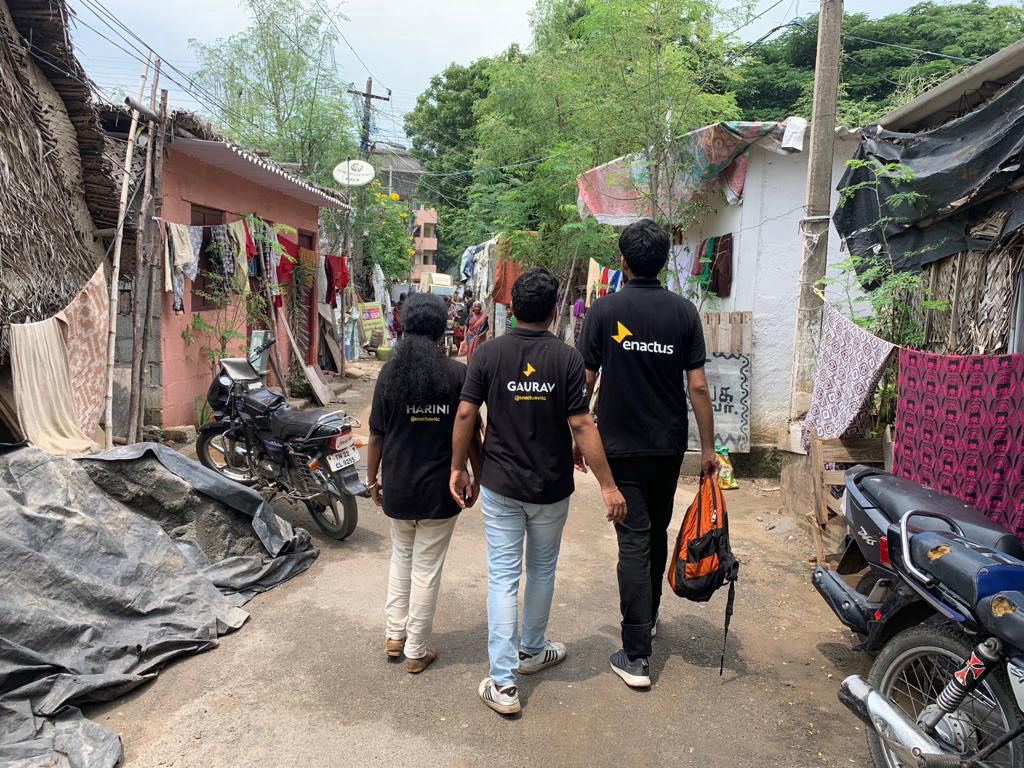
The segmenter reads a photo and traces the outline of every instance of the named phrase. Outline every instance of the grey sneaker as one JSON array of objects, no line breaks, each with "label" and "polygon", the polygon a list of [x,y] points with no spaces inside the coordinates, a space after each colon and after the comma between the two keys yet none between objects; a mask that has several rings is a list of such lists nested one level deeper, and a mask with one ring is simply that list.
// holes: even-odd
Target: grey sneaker
[{"label": "grey sneaker", "polygon": [[508,686],[500,691],[491,678],[487,677],[481,683],[478,690],[481,699],[485,705],[498,713],[508,715],[517,713],[521,711],[521,706],[516,685]]},{"label": "grey sneaker", "polygon": [[520,650],[519,655],[519,665],[518,672],[526,675],[533,674],[562,662],[567,657],[567,650],[564,644],[545,640],[544,650],[531,655]]},{"label": "grey sneaker", "polygon": [[630,662],[625,651],[621,649],[610,656],[610,664],[613,671],[629,686],[635,688],[647,688],[651,686],[651,681],[649,673],[649,663],[647,658],[641,658]]}]

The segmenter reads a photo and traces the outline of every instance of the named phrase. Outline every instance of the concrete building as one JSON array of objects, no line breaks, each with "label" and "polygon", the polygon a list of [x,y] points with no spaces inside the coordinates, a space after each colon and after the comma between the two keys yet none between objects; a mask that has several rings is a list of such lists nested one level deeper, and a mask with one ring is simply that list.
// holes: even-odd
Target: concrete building
[{"label": "concrete building", "polygon": [[[204,227],[236,221],[246,213],[290,229],[281,235],[301,248],[318,249],[320,208],[343,208],[347,205],[335,195],[293,175],[261,155],[226,141],[189,112],[176,112],[163,167],[163,221]],[[203,283],[206,257],[202,256],[196,281],[186,280],[182,312],[174,313],[172,293],[162,292],[159,322],[152,328],[151,342],[159,351],[150,364],[145,403],[147,424],[166,427],[193,424],[198,420],[197,405],[203,401],[213,374],[214,363],[202,349],[212,342],[194,331],[197,327],[233,328],[246,341],[254,328],[241,298],[224,305],[211,304]],[[288,302],[277,309],[276,354],[286,372],[294,355],[284,325],[290,322],[294,335],[309,342],[301,345],[305,363],[316,364],[317,324],[308,316],[288,318]],[[131,316],[121,313],[118,320],[118,344],[115,375],[115,430],[118,424],[119,405],[126,404],[132,351]],[[126,115],[121,109],[104,113],[106,131],[115,136],[125,128]],[[242,346],[241,339],[231,345],[234,351]],[[282,286],[283,294],[292,289]]]},{"label": "concrete building", "polygon": [[404,147],[395,144],[375,142],[370,151],[369,161],[377,171],[377,179],[388,194],[397,193],[404,199],[414,198],[418,192],[419,182],[423,169],[419,161]]},{"label": "concrete building", "polygon": [[413,211],[413,234],[415,253],[412,270],[412,279],[414,283],[419,283],[421,275],[425,272],[433,273],[437,272],[436,261],[436,255],[438,244],[436,227],[437,223],[437,210],[432,208],[426,208],[421,205]]}]

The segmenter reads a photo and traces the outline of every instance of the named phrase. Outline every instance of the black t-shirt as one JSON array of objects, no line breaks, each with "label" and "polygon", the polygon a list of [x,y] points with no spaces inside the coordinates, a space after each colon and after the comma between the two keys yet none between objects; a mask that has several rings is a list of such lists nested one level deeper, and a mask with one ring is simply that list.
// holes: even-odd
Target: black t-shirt
[{"label": "black t-shirt", "polygon": [[383,508],[386,515],[396,519],[414,520],[450,518],[461,511],[449,492],[453,425],[466,375],[466,365],[446,358],[442,361],[450,384],[447,396],[435,402],[427,403],[398,402],[388,394],[388,381],[392,372],[392,362],[381,369],[374,391],[369,424],[370,432],[383,438],[382,467]]},{"label": "black t-shirt", "polygon": [[654,278],[634,278],[620,291],[597,300],[588,311],[578,345],[588,370],[602,372],[597,411],[598,428],[608,456],[681,455],[686,451],[688,426],[685,372],[705,366],[705,346],[699,313],[691,302],[666,290]]},{"label": "black t-shirt", "polygon": [[527,503],[550,504],[570,496],[574,489],[571,433],[568,424],[568,417],[587,411],[583,360],[577,351],[567,346],[549,332],[518,327],[503,335],[481,345],[472,358],[461,399],[477,405],[487,403],[487,425],[483,447],[482,485],[495,493]]}]

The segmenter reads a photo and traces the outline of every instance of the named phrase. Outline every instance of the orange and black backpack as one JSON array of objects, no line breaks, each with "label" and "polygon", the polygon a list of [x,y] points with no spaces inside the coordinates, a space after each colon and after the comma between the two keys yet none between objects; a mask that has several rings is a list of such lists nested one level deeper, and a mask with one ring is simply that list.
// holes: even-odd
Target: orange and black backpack
[{"label": "orange and black backpack", "polygon": [[725,645],[732,616],[739,565],[731,550],[729,539],[728,517],[722,492],[714,476],[702,474],[698,494],[686,512],[673,551],[668,573],[668,582],[678,596],[697,602],[707,602],[717,590],[727,582],[729,586],[725,619],[725,636],[719,674],[724,670]]}]

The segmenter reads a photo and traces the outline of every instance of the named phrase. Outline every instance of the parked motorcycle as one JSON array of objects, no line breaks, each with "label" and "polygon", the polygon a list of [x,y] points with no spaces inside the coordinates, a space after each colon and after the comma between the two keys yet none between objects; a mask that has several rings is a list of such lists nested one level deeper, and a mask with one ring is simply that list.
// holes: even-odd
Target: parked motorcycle
[{"label": "parked motorcycle", "polygon": [[842,681],[839,700],[867,724],[869,747],[875,768],[1024,768],[1024,690],[1024,564],[1020,539],[961,501],[877,469],[858,466],[846,471],[844,511],[849,527],[836,571],[820,567],[813,572],[812,583],[842,622],[862,637],[858,649],[877,654],[866,680],[857,674]]},{"label": "parked motorcycle", "polygon": [[[203,465],[234,481],[269,492],[269,499],[279,496],[304,503],[318,527],[335,540],[344,540],[355,530],[358,520],[356,496],[368,496],[366,486],[359,480],[357,466],[360,457],[352,436],[351,421],[343,412],[290,409],[284,396],[267,388],[248,358],[225,358],[220,361],[220,370],[209,388],[207,399],[214,417],[200,428],[196,447],[199,460]],[[256,358],[277,341],[273,338],[252,353]]]}]

